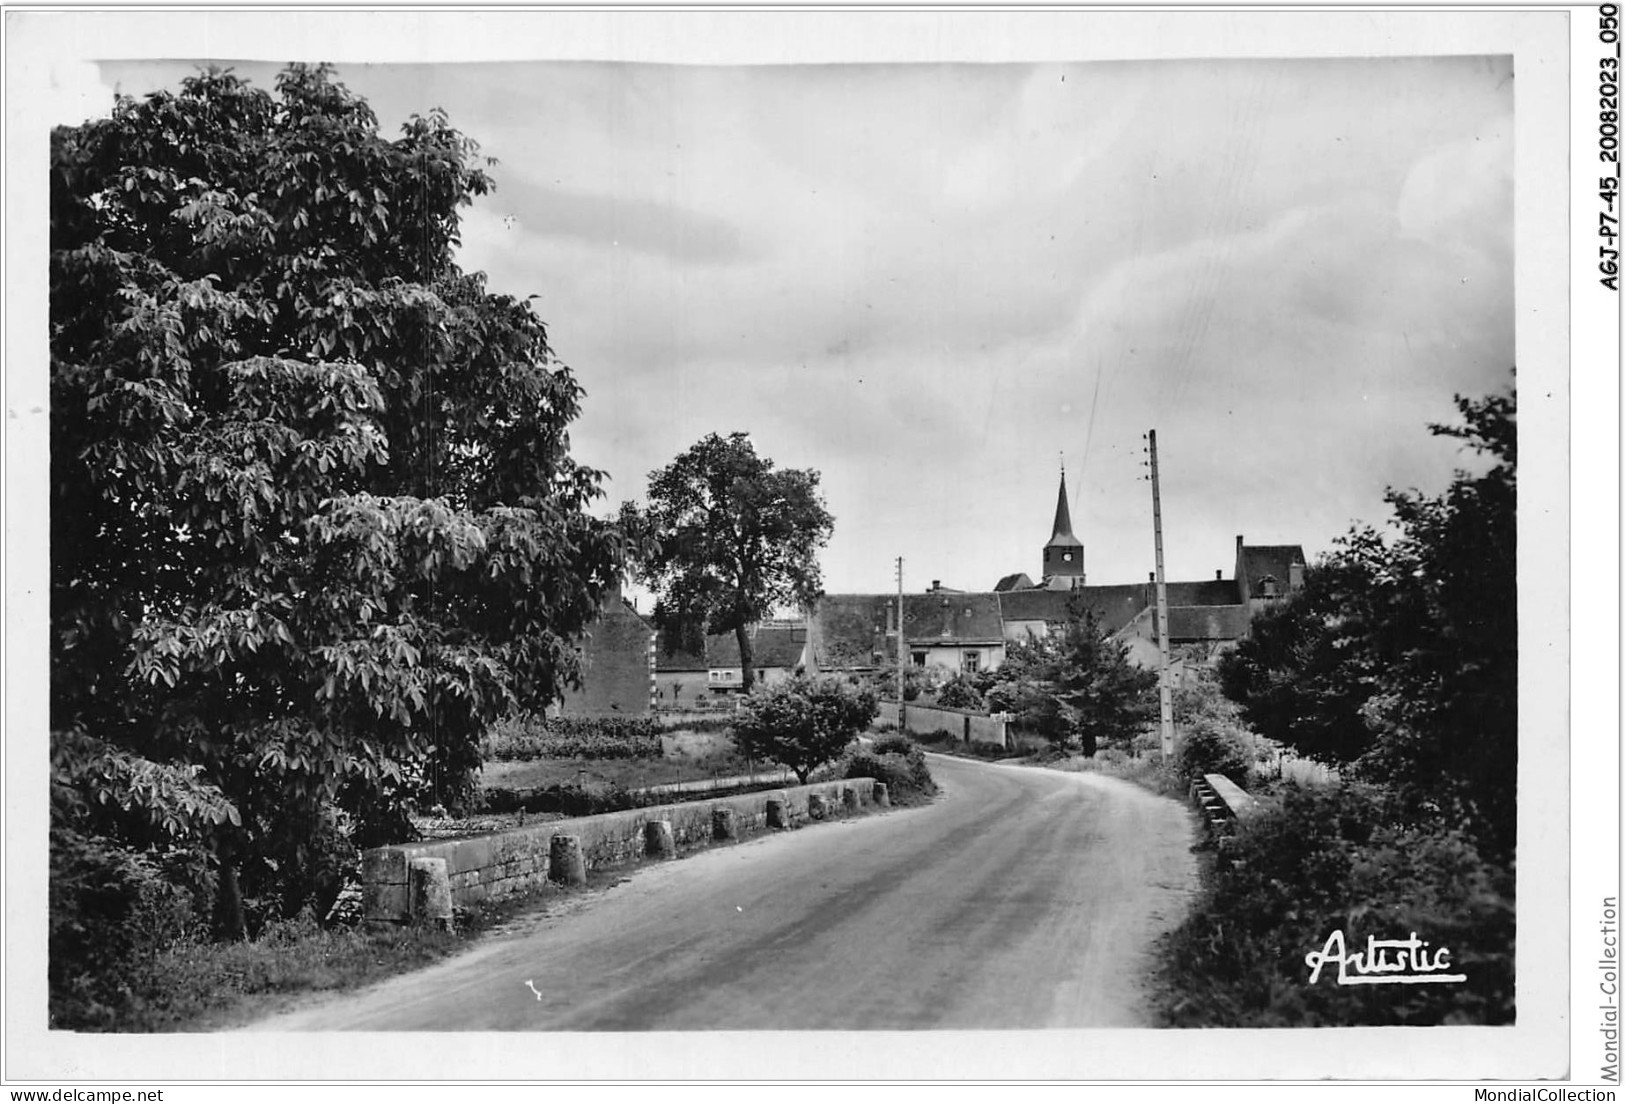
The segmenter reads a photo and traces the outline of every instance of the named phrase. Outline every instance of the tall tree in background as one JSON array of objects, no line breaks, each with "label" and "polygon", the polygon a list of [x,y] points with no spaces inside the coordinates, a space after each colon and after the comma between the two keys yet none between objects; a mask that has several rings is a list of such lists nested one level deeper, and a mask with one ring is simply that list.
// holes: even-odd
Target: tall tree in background
[{"label": "tall tree in background", "polygon": [[110,117],[53,132],[51,159],[51,699],[55,825],[64,847],[93,835],[122,847],[193,846],[217,855],[228,932],[244,926],[233,886],[283,915],[335,891],[330,863],[347,845],[401,838],[407,798],[456,795],[477,765],[480,728],[512,707],[545,705],[577,671],[573,642],[595,612],[618,553],[616,532],[583,511],[599,493],[600,474],[571,460],[567,433],[582,393],[527,303],[485,291],[484,277],[457,268],[459,209],[492,186],[473,144],[436,111],[409,119],[396,140],[381,138],[372,110],[321,67],[291,66],[272,94],[215,70],[139,101],[119,98]]},{"label": "tall tree in background", "polygon": [[822,591],[817,553],[830,537],[834,524],[818,492],[819,474],[812,470],[776,469],[772,461],[759,456],[745,432],[723,436],[712,432],[664,468],[651,473],[646,510],[627,503],[622,512],[623,527],[651,542],[639,572],[659,594],[654,613],[671,646],[703,647],[703,634],[733,631],[740,647],[743,687],[748,691],[755,681],[749,627],[783,604],[810,605]]},{"label": "tall tree in background", "polygon": [[1481,474],[1458,470],[1443,495],[1389,491],[1396,535],[1388,539],[1370,528],[1355,529],[1306,579],[1304,589],[1256,624],[1253,632],[1220,667],[1224,686],[1261,733],[1313,756],[1349,764],[1355,774],[1388,786],[1419,820],[1444,816],[1468,826],[1488,854],[1504,861],[1515,843],[1517,740],[1516,412],[1511,391],[1479,400],[1456,397],[1462,424],[1429,427],[1434,434],[1459,438],[1487,461]]}]

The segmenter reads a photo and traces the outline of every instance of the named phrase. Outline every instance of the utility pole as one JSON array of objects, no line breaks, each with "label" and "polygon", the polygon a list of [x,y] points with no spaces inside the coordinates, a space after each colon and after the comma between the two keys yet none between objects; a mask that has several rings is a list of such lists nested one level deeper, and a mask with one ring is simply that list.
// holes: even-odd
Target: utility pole
[{"label": "utility pole", "polygon": [[1159,683],[1161,738],[1161,751],[1165,761],[1171,758],[1173,749],[1173,728],[1169,663],[1168,610],[1164,563],[1162,526],[1160,506],[1160,487],[1156,440],[1156,432],[1153,428],[1148,434],[1155,537],[1155,577],[1157,608],[1159,656],[1160,660]]},{"label": "utility pole", "polygon": [[898,709],[899,731],[906,732],[905,703],[905,686],[907,651],[904,633],[903,598],[903,557],[898,557],[896,563],[897,591],[896,622],[898,670],[897,677]]}]

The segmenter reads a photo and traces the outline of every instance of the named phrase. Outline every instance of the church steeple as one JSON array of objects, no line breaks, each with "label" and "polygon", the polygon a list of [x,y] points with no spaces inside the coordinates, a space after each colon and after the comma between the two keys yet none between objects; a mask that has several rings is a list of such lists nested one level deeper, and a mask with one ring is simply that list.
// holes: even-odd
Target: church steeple
[{"label": "church steeple", "polygon": [[1043,575],[1045,580],[1063,580],[1067,585],[1076,586],[1084,584],[1084,544],[1073,534],[1063,468],[1061,476],[1052,535],[1043,550]]}]

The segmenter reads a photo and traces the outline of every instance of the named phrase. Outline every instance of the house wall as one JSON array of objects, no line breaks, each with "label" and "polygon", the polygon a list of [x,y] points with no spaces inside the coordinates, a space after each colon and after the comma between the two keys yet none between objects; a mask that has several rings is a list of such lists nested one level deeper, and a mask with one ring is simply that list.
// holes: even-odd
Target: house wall
[{"label": "house wall", "polygon": [[693,670],[656,670],[655,675],[656,702],[661,706],[678,706],[694,702],[697,696],[708,695],[708,673],[705,669]]},{"label": "house wall", "polygon": [[[743,672],[741,667],[729,667],[727,668],[712,668],[708,671],[705,685],[708,692],[723,691],[743,691]],[[754,668],[754,676],[758,685],[770,685],[791,678],[792,672],[783,667]]]},{"label": "house wall", "polygon": [[578,690],[566,690],[558,711],[566,716],[641,715],[651,712],[655,687],[655,634],[648,624],[617,597],[611,601],[598,621],[591,626],[582,646],[582,687]]},{"label": "house wall", "polygon": [[922,651],[926,653],[926,666],[939,666],[956,673],[964,671],[963,657],[965,652],[974,651],[980,654],[979,670],[996,670],[1004,658],[1004,644],[955,644],[917,643],[910,646],[911,657]]}]

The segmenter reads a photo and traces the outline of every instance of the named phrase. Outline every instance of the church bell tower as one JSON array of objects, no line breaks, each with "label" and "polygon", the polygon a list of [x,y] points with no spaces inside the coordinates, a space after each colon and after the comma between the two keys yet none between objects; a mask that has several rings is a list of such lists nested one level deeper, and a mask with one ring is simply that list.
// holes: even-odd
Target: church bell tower
[{"label": "church bell tower", "polygon": [[1084,544],[1073,534],[1063,469],[1060,485],[1052,535],[1043,548],[1043,576],[1046,584],[1051,584],[1052,580],[1073,587],[1085,585]]}]

